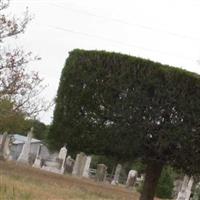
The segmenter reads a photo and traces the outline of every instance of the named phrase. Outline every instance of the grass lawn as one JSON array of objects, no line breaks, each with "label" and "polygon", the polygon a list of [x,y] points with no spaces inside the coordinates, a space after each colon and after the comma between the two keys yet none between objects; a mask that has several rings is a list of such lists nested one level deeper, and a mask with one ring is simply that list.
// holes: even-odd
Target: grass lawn
[{"label": "grass lawn", "polygon": [[112,186],[108,184],[97,183],[91,180],[84,178],[79,178],[68,175],[63,176],[47,172],[27,166],[22,165],[14,162],[6,162],[0,161],[0,200],[136,200],[139,198],[139,194],[136,192],[128,190],[126,188],[118,186]]}]

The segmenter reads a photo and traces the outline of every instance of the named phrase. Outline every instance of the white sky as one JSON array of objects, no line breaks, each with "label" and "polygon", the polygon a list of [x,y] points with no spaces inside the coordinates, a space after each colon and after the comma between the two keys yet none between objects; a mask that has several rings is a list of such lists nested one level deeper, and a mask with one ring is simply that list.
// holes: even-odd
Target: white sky
[{"label": "white sky", "polygon": [[[200,1],[196,0],[123,0],[52,0],[11,0],[11,4],[9,12],[18,15],[24,11],[27,5],[34,18],[30,23],[25,33],[18,38],[19,45],[29,50],[42,57],[42,61],[31,63],[30,67],[39,72],[49,86],[43,94],[48,100],[53,99],[56,95],[62,68],[69,51],[76,48],[87,49],[95,49],[119,52],[150,59],[161,63],[183,68],[200,74],[200,66],[197,61],[200,60],[200,27],[199,23],[200,17]],[[40,116],[40,120],[48,124],[52,121],[53,109],[47,113]]]}]

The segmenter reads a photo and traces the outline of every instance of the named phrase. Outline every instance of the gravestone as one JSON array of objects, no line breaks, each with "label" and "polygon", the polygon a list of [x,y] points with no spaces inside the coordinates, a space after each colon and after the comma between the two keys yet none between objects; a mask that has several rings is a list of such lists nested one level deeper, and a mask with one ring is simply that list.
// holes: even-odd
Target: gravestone
[{"label": "gravestone", "polygon": [[10,152],[11,140],[11,136],[9,135],[7,135],[4,147],[4,151],[3,149],[4,153],[4,158],[7,160],[12,160],[11,151]]},{"label": "gravestone", "polygon": [[40,156],[41,150],[43,145],[41,144],[40,144],[37,151],[36,157],[34,162],[33,167],[37,168],[41,168],[42,164],[42,158]]},{"label": "gravestone", "polygon": [[112,185],[116,185],[119,184],[119,180],[121,171],[122,169],[122,165],[120,164],[118,164],[115,171],[114,178],[111,183]]},{"label": "gravestone", "polygon": [[29,158],[31,147],[31,142],[33,135],[33,128],[30,128],[32,129],[28,132],[27,136],[27,140],[24,144],[21,152],[17,160],[20,162],[22,162],[28,164],[29,162]]},{"label": "gravestone", "polygon": [[1,139],[0,150],[0,160],[5,160],[4,152],[7,138],[8,136],[7,132],[5,132],[2,137]]},{"label": "gravestone", "polygon": [[92,158],[91,156],[87,156],[85,166],[83,170],[83,176],[87,178],[89,177],[89,171],[90,165]]},{"label": "gravestone", "polygon": [[136,181],[137,175],[137,171],[134,170],[130,170],[128,176],[126,184],[127,189],[128,188],[133,187]]},{"label": "gravestone", "polygon": [[83,176],[83,174],[87,158],[87,157],[82,151],[81,153],[77,154],[75,161],[74,167],[73,168],[72,175],[81,176]]},{"label": "gravestone", "polygon": [[67,152],[66,145],[64,145],[60,150],[59,155],[58,153],[58,158],[62,160],[64,160],[66,158],[67,154]]},{"label": "gravestone", "polygon": [[67,156],[66,163],[66,169],[67,173],[71,173],[70,174],[72,173],[75,161],[75,160],[70,157],[72,156]]},{"label": "gravestone", "polygon": [[66,161],[67,153],[66,145],[64,145],[60,150],[58,157],[61,161],[61,174],[64,174],[66,165]]},{"label": "gravestone", "polygon": [[190,178],[186,175],[185,174],[184,179],[182,185],[181,190],[178,194],[178,196],[176,200],[189,200],[190,198],[192,186],[194,181],[193,177],[190,177]]},{"label": "gravestone", "polygon": [[99,164],[97,165],[96,176],[96,181],[101,182],[105,181],[107,174],[107,166],[104,164]]}]

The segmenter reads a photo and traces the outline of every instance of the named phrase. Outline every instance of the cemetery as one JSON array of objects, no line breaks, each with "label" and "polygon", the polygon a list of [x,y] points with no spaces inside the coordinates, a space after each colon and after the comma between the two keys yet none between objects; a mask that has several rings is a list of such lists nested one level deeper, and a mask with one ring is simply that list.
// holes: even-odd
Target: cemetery
[{"label": "cemetery", "polygon": [[[137,1],[90,1],[72,0],[58,1],[47,0],[43,1],[30,0],[26,1],[0,0],[0,200],[141,200],[200,200],[200,61],[199,56],[200,36],[200,30],[197,25],[200,14],[198,9],[200,5],[197,0]],[[26,33],[27,25],[34,19],[30,29]],[[19,39],[18,35],[25,35]]]},{"label": "cemetery", "polygon": [[[37,140],[33,138],[33,134],[34,130],[32,128],[28,133],[20,153],[17,158],[15,156],[11,156],[11,149],[13,150],[13,145],[16,145],[16,141],[10,138],[14,137],[6,133],[0,136],[0,153],[1,157],[0,166],[2,169],[2,166],[10,167],[14,169],[16,167],[19,171],[21,167],[31,172],[32,167],[33,173],[37,173],[43,175],[49,173],[48,177],[49,176],[56,177],[56,174],[60,175],[64,178],[58,177],[56,178],[65,181],[65,177],[70,178],[70,179],[74,177],[77,182],[87,181],[82,184],[97,184],[97,186],[101,190],[101,186],[106,187],[111,191],[113,190],[117,190],[125,192],[127,196],[133,195],[138,196],[136,187],[142,184],[144,180],[144,174],[139,176],[137,170],[130,170],[126,178],[126,182],[120,183],[120,179],[121,171],[123,167],[121,164],[117,164],[115,171],[111,178],[111,180],[107,171],[107,167],[104,163],[97,164],[96,169],[89,168],[92,161],[92,156],[87,155],[82,152],[78,153],[74,159],[70,156],[70,152],[68,152],[66,145],[60,148],[59,152],[50,152],[46,146]],[[173,199],[180,200],[190,200],[191,194],[192,192],[195,197],[195,191],[199,192],[198,191],[199,183],[194,183],[194,177],[185,175],[180,178],[174,181]],[[39,143],[37,146],[37,151],[34,151],[35,147],[31,141]],[[3,178],[4,174],[1,170],[0,174]],[[121,199],[118,197],[114,197],[114,199]],[[13,152],[12,152],[12,155],[17,155]],[[66,182],[71,181],[66,179]],[[15,149],[17,152],[18,150],[16,147]],[[3,182],[5,181],[1,179]]]},{"label": "cemetery", "polygon": [[[131,199],[150,200],[154,199],[199,200],[200,183],[199,174],[199,150],[198,97],[193,94],[187,86],[194,84],[198,91],[200,83],[196,75],[144,59],[119,54],[100,51],[88,51],[76,49],[70,55],[64,67],[56,101],[54,117],[45,140],[40,140],[33,135],[35,131],[33,127],[27,132],[27,136],[5,132],[0,135],[0,163],[1,187],[0,194],[7,196],[11,194],[11,199],[24,200],[20,195],[28,195],[27,199],[34,199],[35,194],[32,187],[47,199],[56,199],[61,194],[51,193],[55,189],[62,192],[61,199],[67,199],[71,196],[77,197],[77,189],[81,194],[79,199]],[[35,185],[27,188],[27,194],[17,185],[28,185],[27,180],[23,183],[23,177],[32,180],[31,184]],[[120,77],[121,90],[119,90],[116,81],[116,71],[112,72],[113,67],[124,75]],[[53,197],[49,198],[39,186],[38,181],[42,183]],[[175,90],[173,84],[177,84],[181,82],[182,86]],[[92,70],[94,64],[99,67],[98,71]],[[162,85],[168,85],[168,95]],[[138,75],[138,65],[143,73]],[[80,70],[84,72],[83,77],[79,77]],[[122,69],[121,65],[126,66],[126,70]],[[77,77],[82,81],[78,84]],[[175,97],[179,104],[174,103]],[[146,68],[146,63],[152,67]],[[74,66],[85,67],[79,69]],[[58,186],[52,190],[54,184]],[[15,190],[22,190],[18,194]],[[105,87],[104,82],[110,86]],[[190,122],[184,124],[186,119]],[[23,171],[22,176],[18,171]],[[64,184],[67,189],[62,189]],[[90,77],[96,77],[92,81]],[[191,99],[188,94],[193,95]],[[132,76],[137,76],[133,80]],[[13,169],[13,174],[9,169]],[[14,184],[17,180],[21,181]],[[71,191],[71,182],[73,186]]]}]

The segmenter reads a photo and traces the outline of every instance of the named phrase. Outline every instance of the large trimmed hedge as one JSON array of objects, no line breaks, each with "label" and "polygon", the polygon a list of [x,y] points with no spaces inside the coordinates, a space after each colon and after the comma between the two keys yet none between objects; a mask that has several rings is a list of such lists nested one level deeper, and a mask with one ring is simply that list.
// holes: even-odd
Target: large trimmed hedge
[{"label": "large trimmed hedge", "polygon": [[156,166],[161,169],[163,165],[168,164],[182,169],[188,173],[199,173],[200,159],[200,76],[194,73],[136,57],[102,51],[87,51],[78,49],[71,52],[62,71],[56,102],[53,121],[49,136],[49,140],[52,147],[59,148],[65,141],[71,151],[83,151],[89,153],[101,154],[114,156],[121,159],[128,160],[140,157],[149,165]]}]

